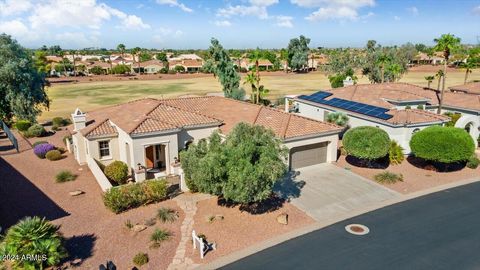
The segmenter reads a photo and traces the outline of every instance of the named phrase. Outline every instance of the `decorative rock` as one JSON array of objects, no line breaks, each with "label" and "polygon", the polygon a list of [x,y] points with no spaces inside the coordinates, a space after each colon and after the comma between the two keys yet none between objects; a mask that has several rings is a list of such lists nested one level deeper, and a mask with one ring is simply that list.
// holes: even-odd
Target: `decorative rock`
[{"label": "decorative rock", "polygon": [[69,195],[72,196],[77,196],[83,194],[84,194],[84,192],[80,190],[77,190],[69,192]]},{"label": "decorative rock", "polygon": [[215,220],[223,220],[224,218],[224,216],[219,214],[218,214],[216,215],[215,216]]},{"label": "decorative rock", "polygon": [[135,225],[134,225],[132,229],[135,232],[140,232],[148,228],[147,227],[147,226],[139,224]]},{"label": "decorative rock", "polygon": [[288,214],[284,213],[283,213],[279,215],[278,215],[276,219],[277,219],[277,222],[284,225],[288,225]]}]

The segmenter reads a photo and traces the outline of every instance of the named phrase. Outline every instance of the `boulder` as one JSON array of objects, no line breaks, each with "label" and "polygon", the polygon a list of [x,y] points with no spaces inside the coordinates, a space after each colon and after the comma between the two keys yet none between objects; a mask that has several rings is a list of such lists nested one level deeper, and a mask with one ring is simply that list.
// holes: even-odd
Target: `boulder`
[{"label": "boulder", "polygon": [[138,224],[136,225],[134,225],[132,229],[135,232],[140,232],[148,228],[147,227],[146,225]]},{"label": "boulder", "polygon": [[70,191],[69,194],[71,196],[78,196],[85,193],[83,192],[85,191],[78,190],[74,190],[76,191]]},{"label": "boulder", "polygon": [[277,219],[277,222],[284,225],[288,225],[288,214],[284,213],[280,214],[279,214],[276,219]]}]

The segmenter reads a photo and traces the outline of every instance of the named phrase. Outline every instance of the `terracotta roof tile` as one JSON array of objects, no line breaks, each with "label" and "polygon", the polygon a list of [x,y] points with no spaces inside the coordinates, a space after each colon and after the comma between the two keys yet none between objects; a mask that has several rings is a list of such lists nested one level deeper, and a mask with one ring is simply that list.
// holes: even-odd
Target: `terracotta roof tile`
[{"label": "terracotta roof tile", "polygon": [[455,91],[466,92],[464,93],[480,95],[480,82],[471,82],[473,83],[468,83],[466,84],[449,87],[450,90]]},{"label": "terracotta roof tile", "polygon": [[113,127],[108,119],[106,119],[98,125],[93,129],[89,131],[85,134],[83,135],[89,138],[103,136],[117,136],[118,134],[117,130]]},{"label": "terracotta roof tile", "polygon": [[179,128],[177,126],[152,118],[145,118],[145,120],[140,123],[130,134],[139,134],[150,133],[154,132],[171,130]]}]

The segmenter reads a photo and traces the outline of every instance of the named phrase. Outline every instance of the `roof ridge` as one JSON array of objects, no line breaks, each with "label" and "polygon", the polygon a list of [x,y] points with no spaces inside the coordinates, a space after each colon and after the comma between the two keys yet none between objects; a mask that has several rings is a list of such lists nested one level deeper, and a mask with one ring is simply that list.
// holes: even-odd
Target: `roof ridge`
[{"label": "roof ridge", "polygon": [[96,129],[106,122],[107,120],[108,122],[109,118],[107,118],[101,121],[96,125],[92,126],[90,130],[84,134],[84,136],[88,136],[91,133]]},{"label": "roof ridge", "polygon": [[[166,104],[162,102],[165,100],[161,100],[160,103],[155,109],[162,105],[176,109],[186,112],[196,114],[200,116],[206,117],[220,122],[223,123],[224,121],[215,117],[209,116],[205,114],[197,112],[190,111],[170,104]],[[149,113],[149,114],[153,112],[153,110]],[[179,99],[183,99],[181,98],[176,98]]]}]

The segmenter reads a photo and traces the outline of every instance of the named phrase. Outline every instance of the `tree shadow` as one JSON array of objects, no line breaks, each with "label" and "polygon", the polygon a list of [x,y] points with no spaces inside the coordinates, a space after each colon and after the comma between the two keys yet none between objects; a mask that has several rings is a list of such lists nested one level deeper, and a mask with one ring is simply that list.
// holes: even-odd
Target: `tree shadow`
[{"label": "tree shadow", "polygon": [[49,220],[53,220],[64,217],[70,214],[64,210],[39,189],[27,178],[8,163],[4,159],[0,157],[0,225],[3,231],[15,224],[24,217],[31,216],[37,216],[44,217]]},{"label": "tree shadow", "polygon": [[347,155],[345,159],[347,163],[348,163],[353,166],[364,168],[379,169],[385,169],[389,167],[389,160],[388,156],[378,159],[374,160],[370,160],[358,158],[350,155]]},{"label": "tree shadow", "polygon": [[220,196],[217,200],[217,205],[230,208],[239,206],[239,211],[244,211],[248,213],[253,215],[262,214],[275,211],[281,208],[285,202],[285,199],[279,197],[273,194],[269,198],[261,202],[252,203],[246,204],[241,204],[226,200],[226,199]]},{"label": "tree shadow", "polygon": [[408,162],[415,167],[426,170],[431,171],[442,173],[458,171],[464,169],[466,166],[466,162],[446,163],[429,161],[418,157],[412,156],[407,157]]},{"label": "tree shadow", "polygon": [[70,262],[71,266],[76,267],[80,266],[85,260],[93,256],[93,250],[97,237],[93,234],[82,234],[84,235],[75,236],[75,235],[71,237],[66,240],[65,244],[68,254],[66,261]]},{"label": "tree shadow", "polygon": [[300,172],[298,171],[289,171],[282,180],[277,182],[274,187],[274,192],[280,197],[288,201],[289,201],[293,198],[298,198],[301,193],[301,189],[305,186],[306,182],[303,180],[299,180]]}]

